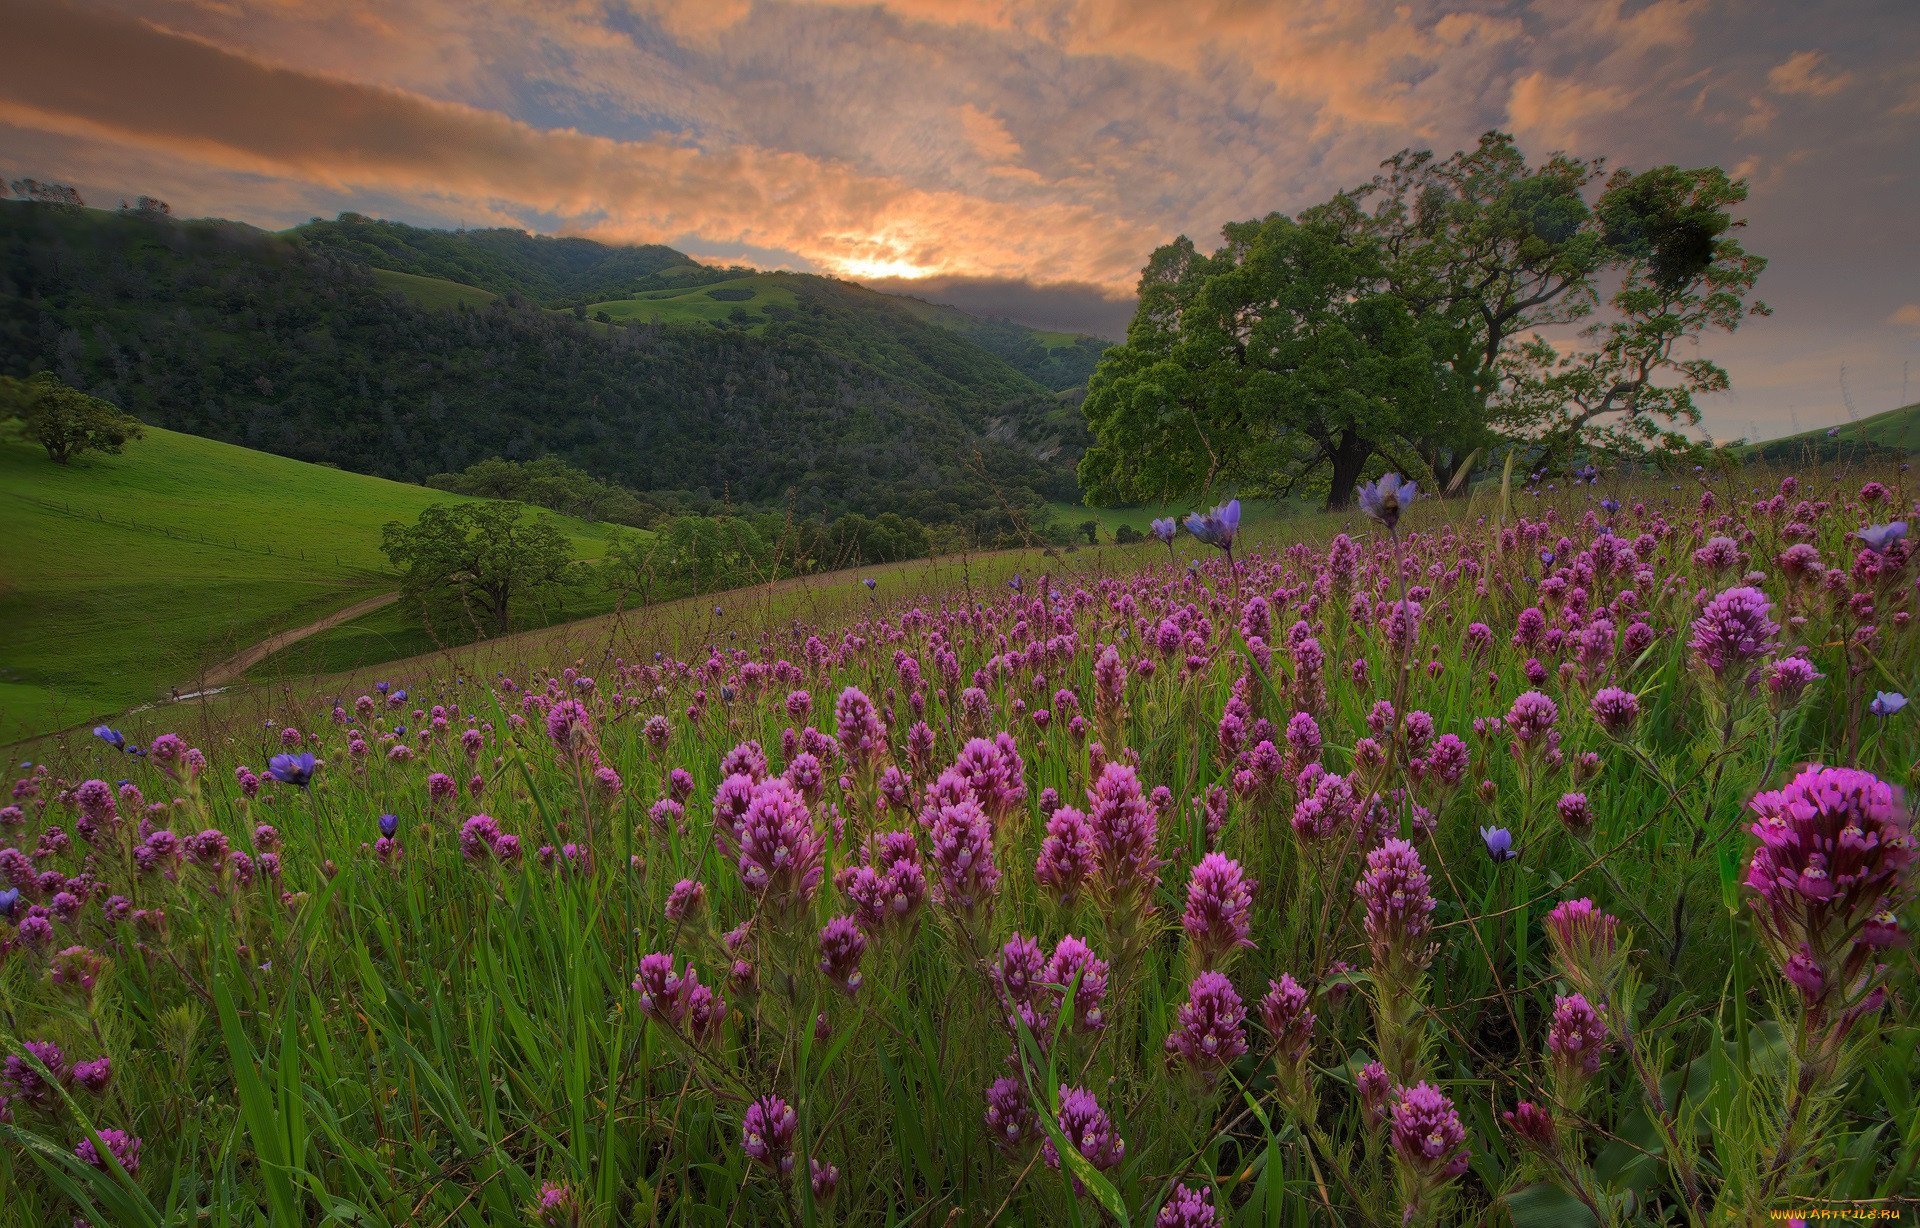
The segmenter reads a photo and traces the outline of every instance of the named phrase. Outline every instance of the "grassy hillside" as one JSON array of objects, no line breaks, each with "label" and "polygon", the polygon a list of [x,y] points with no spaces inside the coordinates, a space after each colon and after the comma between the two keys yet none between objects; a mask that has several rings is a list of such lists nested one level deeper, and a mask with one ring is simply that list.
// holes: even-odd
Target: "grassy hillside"
[{"label": "grassy hillside", "polygon": [[497,296],[489,291],[447,279],[373,267],[372,274],[378,284],[404,294],[419,305],[430,308],[451,308],[461,306],[481,307],[493,301]]},{"label": "grassy hillside", "polygon": [[758,273],[716,282],[652,291],[628,298],[592,303],[586,308],[590,316],[597,319],[603,315],[615,322],[641,321],[654,323],[711,325],[726,322],[760,333],[768,320],[768,307],[794,308],[797,302],[789,282],[793,275]]},{"label": "grassy hillside", "polygon": [[1811,460],[1836,460],[1863,461],[1876,456],[1905,456],[1920,452],[1920,403],[1877,414],[1833,428],[1819,428],[1794,435],[1747,445],[1740,450],[1745,459],[1759,458],[1779,462],[1799,462]]},{"label": "grassy hillside", "polygon": [[[191,686],[198,672],[271,634],[398,587],[378,549],[382,524],[461,497],[152,428],[122,456],[88,456],[68,467],[53,465],[37,445],[0,439],[0,626],[0,743],[85,720]],[[603,554],[610,528],[562,519],[583,557]]]}]

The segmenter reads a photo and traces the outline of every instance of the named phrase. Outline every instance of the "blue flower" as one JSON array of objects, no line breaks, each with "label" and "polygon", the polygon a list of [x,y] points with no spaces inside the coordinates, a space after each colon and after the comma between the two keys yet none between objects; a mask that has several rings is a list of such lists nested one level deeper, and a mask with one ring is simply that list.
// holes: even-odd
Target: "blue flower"
[{"label": "blue flower", "polygon": [[1556,557],[1552,551],[1544,549],[1540,551],[1540,558],[1543,566],[1550,567],[1554,564]]},{"label": "blue flower", "polygon": [[1873,715],[1884,718],[1890,716],[1905,707],[1909,700],[1901,693],[1881,691],[1877,693],[1869,705],[1869,710]]},{"label": "blue flower", "polygon": [[1150,529],[1153,536],[1165,544],[1171,545],[1177,531],[1177,523],[1173,517],[1154,518],[1150,524]]},{"label": "blue flower", "polygon": [[1016,574],[1007,581],[1009,588],[1016,592],[1021,591],[1023,586],[1023,578],[1018,574]]},{"label": "blue flower", "polygon": [[1402,512],[1414,502],[1417,496],[1417,483],[1405,480],[1398,473],[1388,473],[1375,482],[1363,484],[1358,493],[1358,500],[1362,510],[1369,517],[1383,524],[1391,531],[1396,527]]},{"label": "blue flower", "polygon": [[873,591],[876,587],[877,583],[876,578],[868,577],[863,580],[864,585],[869,591]]},{"label": "blue flower", "polygon": [[316,767],[314,754],[303,752],[296,754],[281,754],[273,756],[269,763],[267,771],[272,778],[280,782],[304,787],[308,785]]},{"label": "blue flower", "polygon": [[16,888],[7,888],[0,891],[0,916],[11,917],[22,893]]},{"label": "blue flower", "polygon": [[384,696],[390,688],[390,684],[384,681],[374,683],[374,688],[376,692]]},{"label": "blue flower", "polygon": [[1230,552],[1240,524],[1242,507],[1237,499],[1232,499],[1208,512],[1190,514],[1185,521],[1185,526],[1194,537],[1205,543]]},{"label": "blue flower", "polygon": [[1512,847],[1513,841],[1511,832],[1504,828],[1489,828],[1481,827],[1479,832],[1491,860],[1497,863],[1513,860],[1518,855]]},{"label": "blue flower", "polygon": [[390,813],[379,816],[378,826],[382,836],[390,839],[396,834],[399,824],[398,816]]},{"label": "blue flower", "polygon": [[392,694],[390,702],[404,702],[408,697],[408,693],[404,688],[396,691]]},{"label": "blue flower", "polygon": [[1618,500],[1608,497],[1601,500],[1600,505],[1603,510],[1610,514],[1617,513],[1620,509],[1621,505]]},{"label": "blue flower", "polygon": [[1894,542],[1904,538],[1908,529],[1907,521],[1902,520],[1879,525],[1871,525],[1853,534],[1876,554],[1883,554]]},{"label": "blue flower", "polygon": [[120,732],[106,725],[101,725],[93,729],[93,734],[116,749],[124,752],[127,748],[126,740]]}]

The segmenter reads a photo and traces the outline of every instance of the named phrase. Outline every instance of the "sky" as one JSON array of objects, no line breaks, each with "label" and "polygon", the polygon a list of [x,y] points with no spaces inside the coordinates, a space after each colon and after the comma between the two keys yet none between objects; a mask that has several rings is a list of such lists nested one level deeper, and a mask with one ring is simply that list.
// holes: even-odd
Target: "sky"
[{"label": "sky", "polygon": [[1626,167],[1721,164],[1751,183],[1743,242],[1771,261],[1757,292],[1776,312],[1702,346],[1731,371],[1733,389],[1703,403],[1716,435],[1762,437],[1844,421],[1920,398],[1920,4],[1896,0],[924,0],[0,0],[0,175],[74,182],[95,205],[147,192],[185,215],[217,215],[277,228],[348,210],[433,226],[510,226],[617,241],[669,243],[701,259],[829,273],[1027,323],[1119,336],[1147,254],[1181,233],[1211,251],[1223,223],[1304,208],[1371,177],[1382,159],[1408,146],[1450,152],[1499,127],[1538,161],[1559,149]]}]

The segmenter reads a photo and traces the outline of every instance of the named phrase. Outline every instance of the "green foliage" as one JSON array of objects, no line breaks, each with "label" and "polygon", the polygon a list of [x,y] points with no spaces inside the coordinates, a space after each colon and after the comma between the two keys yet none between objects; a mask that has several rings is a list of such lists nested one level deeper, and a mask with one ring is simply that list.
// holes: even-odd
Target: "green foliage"
[{"label": "green foliage", "polygon": [[550,601],[558,591],[585,578],[564,534],[547,517],[524,518],[524,507],[515,503],[436,504],[423,511],[412,526],[393,520],[383,527],[381,550],[402,576],[402,598],[433,624],[454,613],[480,633],[503,634],[510,629],[516,603]]},{"label": "green foliage", "polygon": [[426,486],[476,497],[529,503],[581,519],[645,528],[659,518],[660,509],[632,492],[604,481],[557,458],[549,456],[521,462],[494,457],[479,461],[459,473],[434,475],[426,480]]},{"label": "green foliage", "polygon": [[0,375],[0,419],[17,417],[28,436],[43,446],[53,463],[64,465],[88,451],[119,455],[127,442],[141,438],[143,431],[140,422],[110,403],[63,384],[48,372],[41,372],[24,381]]},{"label": "green foliage", "polygon": [[1405,437],[1467,440],[1475,428],[1468,388],[1448,364],[1466,344],[1462,332],[1441,315],[1416,313],[1387,277],[1388,254],[1379,243],[1322,221],[1299,222],[1275,215],[1226,227],[1219,252],[1203,258],[1184,239],[1155,252],[1142,279],[1142,301],[1125,346],[1108,351],[1095,375],[1084,410],[1098,441],[1080,465],[1080,480],[1094,502],[1119,502],[1207,494],[1223,487],[1257,493],[1285,491],[1324,461],[1332,467],[1328,506],[1345,505],[1367,461]]}]

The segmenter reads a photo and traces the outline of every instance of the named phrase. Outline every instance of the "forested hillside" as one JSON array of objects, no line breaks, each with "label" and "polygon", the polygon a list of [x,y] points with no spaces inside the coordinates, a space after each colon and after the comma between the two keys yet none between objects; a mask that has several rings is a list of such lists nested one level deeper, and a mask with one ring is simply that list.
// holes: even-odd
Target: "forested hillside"
[{"label": "forested hillside", "polygon": [[[8,201],[0,206],[0,371],[19,375],[43,367],[157,425],[366,473],[416,481],[497,455],[524,460],[550,454],[634,491],[691,491],[742,504],[794,504],[802,513],[899,512],[928,523],[960,523],[988,541],[1008,532],[1007,514],[1069,489],[1078,440],[1049,392],[964,337],[878,303],[826,292],[824,279],[796,279],[795,303],[754,335],[735,329],[603,324],[542,306],[507,281],[546,268],[558,293],[597,293],[675,255],[668,249],[603,249],[630,255],[603,259],[561,240],[501,241],[492,283],[508,289],[483,306],[426,307],[377,280],[364,254],[233,224]],[[425,254],[403,273],[478,275],[437,242],[410,238],[405,250]],[[354,234],[391,237],[390,227],[353,226]]]}]

